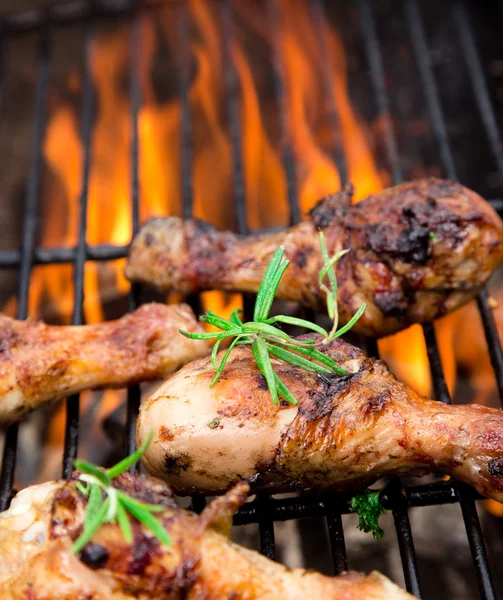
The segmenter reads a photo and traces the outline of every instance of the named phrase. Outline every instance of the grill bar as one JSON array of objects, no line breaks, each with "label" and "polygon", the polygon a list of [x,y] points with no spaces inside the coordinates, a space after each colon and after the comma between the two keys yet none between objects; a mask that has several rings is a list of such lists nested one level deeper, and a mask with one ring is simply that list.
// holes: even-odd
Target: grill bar
[{"label": "grill bar", "polygon": [[457,482],[458,497],[461,508],[471,552],[474,562],[478,585],[481,597],[487,600],[495,600],[496,596],[488,561],[486,549],[474,499],[468,495],[466,486]]},{"label": "grill bar", "polygon": [[181,105],[181,121],[180,125],[181,135],[180,141],[181,155],[182,210],[183,218],[192,218],[193,210],[192,160],[193,153],[192,144],[192,132],[189,97],[190,73],[190,55],[188,45],[189,35],[188,8],[186,3],[180,3],[176,9],[177,39],[179,54],[179,63],[177,84]]},{"label": "grill bar", "polygon": [[281,18],[276,1],[267,3],[268,11],[267,13],[269,22],[270,39],[272,40],[274,75],[275,93],[278,105],[278,117],[280,124],[280,145],[282,157],[282,163],[286,174],[287,188],[287,196],[290,213],[290,225],[294,225],[300,221],[300,212],[298,198],[295,157],[290,136],[291,124],[287,94],[284,78],[284,67],[280,45],[278,42],[279,37],[276,32],[280,31],[281,25]]},{"label": "grill bar", "polygon": [[408,512],[408,505],[403,493],[403,486],[398,478],[394,478],[388,486],[389,492],[393,500],[392,505],[392,509],[402,565],[407,591],[422,599],[422,594],[416,555],[414,545]]},{"label": "grill bar", "polygon": [[[320,497],[303,495],[291,498],[271,498],[269,508],[274,521],[297,519],[306,517],[321,516],[329,514],[333,507],[333,494]],[[453,504],[458,502],[458,491],[452,481],[440,481],[434,483],[404,486],[403,491],[408,507],[421,507],[445,504]],[[234,518],[234,525],[242,525],[257,522],[258,516],[257,502],[253,501],[245,504]],[[341,514],[350,514],[351,493],[341,493],[336,496]],[[388,486],[382,491],[381,500],[386,509],[392,509],[395,501],[393,489]],[[467,488],[465,497],[477,500],[481,498],[473,489]]]},{"label": "grill bar", "polygon": [[332,559],[335,575],[348,570],[348,566],[345,540],[341,512],[337,495],[334,494],[329,501],[330,508],[326,516],[328,531],[331,547]]},{"label": "grill bar", "polygon": [[489,306],[488,295],[487,290],[482,290],[477,299],[478,306],[482,321],[488,345],[488,350],[490,355],[491,361],[496,377],[496,383],[498,388],[500,399],[503,399],[503,355],[498,333],[492,312]]},{"label": "grill bar", "polygon": [[432,377],[432,381],[436,399],[446,404],[450,404],[451,400],[443,372],[441,360],[438,348],[434,326],[433,324],[426,324],[422,326],[426,345],[427,353]]},{"label": "grill bar", "polygon": [[391,118],[391,104],[387,90],[381,51],[378,39],[373,12],[368,0],[358,0],[358,4],[366,54],[370,69],[370,76],[382,125],[382,130],[389,164],[391,168],[392,179],[395,184],[401,183],[404,179],[398,150],[398,146]]},{"label": "grill bar", "polygon": [[[394,184],[402,183],[403,175],[398,152],[398,146],[392,122],[390,116],[391,103],[387,91],[380,49],[373,12],[368,0],[359,0],[359,8],[367,59],[370,69],[370,74],[380,118],[384,119],[383,135],[389,164],[391,169]],[[388,487],[395,500],[393,507],[393,514],[406,586],[408,591],[421,599],[422,595],[416,556],[408,512],[408,506],[402,494],[402,486],[399,478],[393,478]],[[374,340],[374,345],[371,356],[378,356],[377,340]]]},{"label": "grill bar", "polygon": [[[87,34],[84,55],[83,113],[82,122],[84,155],[83,160],[82,186],[79,201],[80,207],[78,244],[76,250],[74,273],[74,308],[72,318],[72,325],[80,325],[83,321],[84,286],[84,270],[87,257],[86,250],[87,214],[90,168],[91,164],[91,146],[92,128],[94,116],[94,92],[90,64],[90,54],[94,33],[94,29]],[[62,477],[66,478],[70,476],[73,470],[73,460],[77,457],[79,432],[79,393],[67,398],[66,404],[66,418],[64,448]]]},{"label": "grill bar", "polygon": [[[34,134],[31,153],[31,164],[24,210],[24,218],[22,235],[17,314],[18,319],[24,319],[28,318],[29,298],[29,287],[35,241],[40,190],[41,162],[41,151],[45,127],[45,118],[50,72],[50,41],[49,32],[45,29],[40,34],[38,44],[37,73],[35,99],[35,121]],[[15,471],[18,425],[14,424],[7,431],[0,478],[0,510],[4,510],[9,505]]]},{"label": "grill bar", "polygon": [[[132,22],[130,37],[130,90],[131,113],[130,117],[131,129],[131,186],[130,190],[131,198],[132,236],[139,228],[139,204],[140,194],[139,163],[140,147],[138,125],[138,121],[141,104],[140,71],[141,25],[139,13],[135,11]],[[140,405],[141,395],[139,384],[128,387],[126,411],[126,453],[131,455],[135,450],[135,428]],[[137,285],[132,285],[129,296],[129,310],[137,309],[139,290]],[[133,466],[132,471],[137,467]]]},{"label": "grill bar", "polygon": [[433,131],[439,146],[441,161],[449,178],[457,179],[454,161],[448,138],[446,125],[442,112],[438,90],[435,80],[421,15],[419,6],[416,0],[406,0],[405,7],[405,14],[410,36],[412,48],[415,56],[423,89]]},{"label": "grill bar", "polygon": [[[77,248],[38,248],[34,250],[32,265],[64,264],[72,263],[76,260]],[[116,260],[127,256],[128,246],[101,245],[97,246],[92,246],[86,245],[86,253],[89,261],[105,261]],[[16,268],[20,266],[22,261],[22,251],[16,250],[5,250],[0,252],[0,268]]]},{"label": "grill bar", "polygon": [[[75,261],[76,253],[76,248],[66,248],[58,247],[56,248],[36,248],[34,252],[32,264],[36,265],[59,264],[67,264]],[[103,262],[116,260],[127,257],[128,251],[128,245],[117,245],[102,244],[98,245],[86,245],[87,261]],[[22,254],[20,250],[0,250],[0,269],[15,268],[20,267]],[[503,199],[495,199],[488,201],[498,213],[503,213]],[[253,233],[274,233],[280,229],[275,228],[263,228]]]},{"label": "grill bar", "polygon": [[[490,98],[487,84],[476,45],[472,28],[470,24],[465,3],[461,1],[451,3],[452,12],[469,72],[475,99],[478,105],[480,114],[499,175],[503,178],[503,151],[501,135]],[[483,324],[492,365],[494,370],[500,398],[503,404],[503,354],[493,315],[488,303],[488,295],[484,290],[477,298],[478,306]]]},{"label": "grill bar", "polygon": [[327,96],[329,104],[329,117],[334,135],[334,149],[332,155],[340,177],[341,187],[345,185],[348,181],[348,170],[342,146],[342,141],[340,121],[337,105],[337,101],[333,87],[333,68],[327,40],[326,25],[327,21],[325,8],[323,0],[313,0],[310,2],[312,18],[319,42],[321,53],[323,60],[321,67],[325,92]]},{"label": "grill bar", "polygon": [[501,143],[501,136],[492,104],[490,98],[487,82],[484,76],[483,69],[477,49],[473,31],[468,16],[464,0],[456,2],[451,2],[451,12],[458,31],[460,43],[466,60],[475,99],[478,105],[480,114],[487,136],[490,147],[493,154],[500,177],[503,177],[503,149]]},{"label": "grill bar", "polygon": [[[106,0],[69,0],[71,1],[49,7],[38,9],[30,9],[5,16],[2,20],[2,26],[6,34],[12,35],[25,33],[42,28],[49,24],[61,27],[96,18],[104,19],[127,15],[134,12],[138,8],[139,0],[116,0],[112,1]],[[162,6],[167,0],[148,0],[141,2],[143,10],[151,10]]]},{"label": "grill bar", "polygon": [[239,233],[246,234],[249,230],[247,222],[245,175],[242,149],[241,112],[241,100],[239,82],[233,59],[233,46],[234,42],[232,6],[229,0],[223,0],[221,6],[221,13],[223,48],[224,74],[227,102],[227,106],[229,130],[232,148],[233,166],[234,205],[236,212],[237,229]]}]

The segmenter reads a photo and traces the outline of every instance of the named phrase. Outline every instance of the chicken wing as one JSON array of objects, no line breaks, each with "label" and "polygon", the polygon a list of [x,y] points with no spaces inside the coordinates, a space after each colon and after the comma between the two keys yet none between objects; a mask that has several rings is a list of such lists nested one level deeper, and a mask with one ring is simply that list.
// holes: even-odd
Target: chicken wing
[{"label": "chicken wing", "polygon": [[175,305],[147,304],[118,320],[83,326],[50,326],[40,322],[19,321],[0,314],[0,423],[11,423],[42,403],[90,388],[123,387],[137,382],[161,378],[193,359],[205,355],[209,350],[206,342],[187,339],[177,333],[178,328],[201,331],[200,327],[188,305]]},{"label": "chicken wing", "polygon": [[472,299],[503,259],[503,223],[488,203],[475,193],[456,183],[437,179],[426,179],[397,186],[374,195],[353,206],[349,189],[321,200],[310,213],[311,219],[275,235],[242,237],[229,232],[221,232],[198,220],[183,221],[176,217],[154,219],[145,224],[132,243],[125,275],[132,281],[148,283],[163,291],[172,290],[187,294],[207,289],[219,289],[249,292],[257,292],[267,265],[278,246],[284,245],[286,257],[292,261],[278,288],[278,298],[300,302],[315,309],[324,309],[324,295],[319,291],[318,277],[322,264],[317,229],[324,230],[329,252],[334,253],[344,248],[352,249],[336,265],[339,288],[339,314],[341,323],[347,322],[364,301],[368,308],[353,329],[358,333],[375,336],[389,335],[416,322],[430,322]]},{"label": "chicken wing", "polygon": [[274,370],[298,400],[298,407],[283,401],[276,407],[248,346],[236,347],[232,352],[220,379],[213,388],[208,387],[214,375],[211,359],[205,358],[192,362],[170,378],[142,405],[137,426],[137,443],[142,442],[150,430],[154,429],[154,440],[142,458],[150,473],[166,480],[176,492],[184,494],[196,492],[220,493],[237,481],[247,480],[256,489],[267,489],[274,492],[300,488],[307,490],[354,490],[388,475],[421,475],[436,471],[449,474],[472,485],[482,494],[503,502],[503,411],[472,405],[449,406],[422,397],[396,380],[383,361],[365,358],[360,350],[341,340],[319,347],[346,371],[346,375],[319,375],[272,358]]},{"label": "chicken wing", "polygon": [[52,482],[28,488],[16,496],[9,510],[0,515],[0,586],[3,600],[75,600],[79,598],[91,600],[165,600],[185,599],[286,600],[322,599],[331,600],[412,600],[412,596],[403,591],[382,575],[374,571],[368,576],[353,572],[334,577],[327,577],[315,572],[298,569],[290,570],[258,554],[230,542],[228,538],[233,514],[246,498],[248,486],[241,484],[211,504],[198,516],[177,508],[164,484],[149,478],[124,475],[116,480],[116,486],[139,500],[164,506],[164,512],[155,514],[169,532],[172,545],[167,547],[163,545],[137,522],[132,523],[134,538],[132,545],[126,543],[117,525],[109,524],[102,527],[77,557],[69,551],[82,528],[86,501],[76,488],[74,479],[67,482]]}]

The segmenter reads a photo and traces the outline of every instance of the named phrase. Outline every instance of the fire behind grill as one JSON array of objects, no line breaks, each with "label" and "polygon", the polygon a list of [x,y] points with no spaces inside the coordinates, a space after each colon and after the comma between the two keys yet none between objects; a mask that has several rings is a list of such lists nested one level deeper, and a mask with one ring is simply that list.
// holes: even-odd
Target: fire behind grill
[{"label": "fire behind grill", "polygon": [[[89,59],[93,20],[123,14],[132,22],[132,63],[129,84],[132,129],[130,190],[133,231],[139,227],[139,144],[138,121],[141,104],[138,51],[140,31],[138,17],[141,6],[135,1],[89,2],[76,0],[44,12],[31,11],[4,19],[0,33],[0,89],[6,41],[13,35],[29,30],[39,32],[35,104],[35,122],[22,234],[21,250],[0,251],[0,269],[19,268],[17,317],[24,320],[28,315],[28,295],[32,266],[67,263],[74,265],[75,299],[72,320],[74,324],[82,323],[84,292],[84,268],[87,261],[106,261],[126,257],[127,247],[104,245],[90,247],[86,243],[86,227],[91,138],[95,102]],[[42,164],[42,152],[51,61],[52,29],[76,21],[88,22],[83,91],[82,138],[84,151],[78,244],[75,248],[36,248],[36,222],[39,200]],[[387,485],[382,502],[393,514],[407,590],[421,598],[421,586],[407,508],[460,502],[481,597],[489,599],[496,598],[475,503],[477,496],[471,489],[452,480],[408,487],[395,478]],[[327,521],[334,571],[338,573],[348,568],[341,515],[349,512],[349,497],[343,494],[332,494],[321,497],[269,498],[260,496],[243,507],[235,517],[235,524],[258,523],[262,553],[275,558],[274,521],[322,515]],[[440,85],[433,72],[420,1],[408,0],[403,5],[403,22],[406,27],[424,93],[425,106],[438,148],[445,176],[460,179],[449,137],[440,97]],[[453,0],[446,11],[452,19],[465,62],[462,66],[470,80],[487,139],[487,152],[496,165],[499,176],[503,181],[503,153],[501,141],[468,12],[463,3]],[[359,0],[357,4],[376,108],[382,119],[382,140],[393,181],[396,185],[404,180],[396,136],[390,114],[390,103],[372,2]],[[235,209],[238,228],[241,233],[247,232],[239,84],[230,56],[233,14],[231,4],[224,0],[220,4],[220,11],[227,79],[227,109],[232,148]],[[178,88],[181,104],[181,174],[184,217],[192,215],[192,128],[189,104],[189,76],[187,67],[178,71]],[[503,400],[503,356],[486,291],[482,291],[477,300],[500,396]],[[16,425],[7,430],[0,482],[0,510],[6,509],[10,500],[15,469],[18,429]],[[68,398],[62,475],[66,478],[72,472],[72,460],[77,456],[79,431],[79,397]],[[423,326],[435,394],[438,401],[449,403],[450,398],[442,369],[433,326]],[[300,220],[295,159],[291,145],[286,143],[282,157],[286,177],[290,223]],[[128,389],[125,452],[133,451],[135,423],[140,401],[139,386]],[[311,2],[312,17],[325,56],[329,56],[324,36],[325,6],[321,0]],[[329,68],[323,71],[335,140],[340,121],[331,91]],[[188,14],[182,3],[177,11],[181,55],[188,60],[183,41],[187,39]],[[346,159],[339,144],[333,156],[343,184],[349,179]],[[284,106],[285,84],[279,67],[275,72],[275,92],[280,106]],[[133,287],[129,296],[130,311],[138,305],[139,290]],[[288,141],[288,115],[282,111],[280,126],[283,135]],[[367,350],[369,355],[377,355],[377,342],[370,339]],[[204,498],[193,498],[193,508],[199,511],[204,505]],[[272,3],[267,15],[273,25],[277,17]],[[253,302],[253,298],[245,298],[245,309]],[[503,202],[494,200],[495,207],[501,210]],[[151,2],[146,8],[156,10]]]}]

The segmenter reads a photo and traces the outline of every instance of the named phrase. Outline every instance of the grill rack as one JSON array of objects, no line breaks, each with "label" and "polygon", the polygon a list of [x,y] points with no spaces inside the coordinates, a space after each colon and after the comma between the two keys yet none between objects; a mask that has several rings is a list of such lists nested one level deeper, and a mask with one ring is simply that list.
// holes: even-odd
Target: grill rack
[{"label": "grill rack", "polygon": [[[83,278],[86,261],[107,261],[126,257],[128,247],[108,245],[90,246],[86,243],[87,202],[90,167],[90,143],[94,111],[94,92],[90,69],[89,52],[96,20],[123,15],[131,20],[132,65],[130,77],[131,120],[132,128],[130,188],[133,234],[139,227],[139,152],[138,118],[141,105],[137,49],[140,35],[139,20],[141,10],[153,9],[164,4],[162,0],[143,2],[136,0],[74,0],[47,10],[34,10],[6,17],[0,23],[0,107],[3,97],[5,47],[9,37],[29,31],[38,33],[35,103],[35,121],[20,250],[0,251],[0,268],[19,268],[17,319],[28,317],[28,293],[32,268],[38,264],[73,263],[75,294],[72,324],[81,324],[84,293]],[[75,248],[36,248],[35,240],[42,162],[42,152],[51,61],[51,30],[80,21],[88,22],[88,30],[85,44],[82,123],[84,153],[78,242]],[[405,487],[396,477],[387,486],[382,496],[384,505],[393,513],[407,590],[421,598],[421,586],[408,514],[408,507],[460,503],[481,597],[488,600],[496,597],[475,502],[480,496],[467,486],[454,480]],[[274,521],[322,515],[327,521],[335,573],[348,569],[341,515],[349,512],[349,495],[332,494],[321,497],[270,498],[261,495],[240,509],[235,518],[235,524],[258,523],[262,553],[275,558]],[[457,180],[457,171],[449,140],[422,19],[419,0],[405,0],[404,15],[424,92],[427,111],[446,175]],[[449,8],[461,46],[491,153],[499,174],[503,179],[503,147],[467,10],[462,0],[450,0]],[[403,181],[397,143],[390,115],[390,104],[371,0],[358,0],[364,44],[377,108],[384,123],[382,134],[394,185]],[[240,93],[237,76],[230,57],[233,15],[230,0],[221,0],[219,4],[224,43],[229,124],[233,154],[235,208],[239,232],[247,233],[244,176],[239,113]],[[192,155],[188,72],[183,68],[179,70],[178,85],[181,104],[181,170],[183,214],[187,218],[192,212]],[[285,110],[285,89],[279,52],[273,46],[275,70],[275,92],[280,105],[280,127],[286,142],[282,157],[287,180],[287,192],[291,225],[300,219],[295,176],[295,157],[288,136],[288,115]],[[503,400],[503,353],[485,289],[478,296],[477,301],[500,396]],[[10,503],[16,461],[18,426],[14,425],[7,430],[0,479],[0,511]],[[79,428],[79,396],[73,396],[66,401],[67,411],[62,476],[67,477],[72,472],[72,460],[77,456]],[[436,399],[449,404],[450,398],[441,365],[433,324],[423,327]],[[134,429],[140,401],[139,386],[128,389],[125,453],[134,449]],[[189,15],[185,4],[177,6],[178,41],[183,60],[188,61],[187,35]],[[328,57],[324,35],[325,7],[322,0],[312,0],[312,16],[324,53]],[[323,74],[330,103],[330,116],[335,138],[338,130],[338,115],[330,81],[330,68],[327,62]],[[333,157],[343,184],[347,181],[347,169],[342,149],[337,144]],[[133,285],[129,297],[129,307],[132,311],[138,304],[138,289]],[[272,28],[278,17],[271,2],[266,15]],[[367,352],[377,356],[377,340],[369,340]],[[193,508],[200,511],[204,505],[204,498],[194,497]],[[503,200],[496,199],[490,203],[501,212]],[[253,299],[245,296],[245,310]]]}]

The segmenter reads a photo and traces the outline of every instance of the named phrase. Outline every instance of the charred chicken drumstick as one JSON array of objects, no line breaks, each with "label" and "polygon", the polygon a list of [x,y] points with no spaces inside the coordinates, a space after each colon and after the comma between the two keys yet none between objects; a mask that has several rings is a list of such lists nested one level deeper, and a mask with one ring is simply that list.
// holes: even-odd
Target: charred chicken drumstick
[{"label": "charred chicken drumstick", "polygon": [[14,422],[41,403],[91,388],[124,387],[137,382],[161,378],[196,357],[202,356],[208,352],[207,342],[186,339],[177,333],[179,328],[188,328],[192,331],[202,331],[188,305],[175,305],[147,304],[118,320],[83,326],[50,326],[40,322],[18,321],[0,314],[0,423]]},{"label": "charred chicken drumstick", "polygon": [[264,379],[248,346],[235,347],[218,382],[210,389],[214,371],[210,358],[202,358],[187,365],[170,378],[142,405],[137,427],[137,443],[142,442],[151,428],[154,432],[153,442],[142,457],[150,473],[166,480],[177,493],[221,493],[236,482],[246,480],[256,489],[267,489],[275,492],[298,488],[309,490],[352,490],[370,484],[384,476],[398,474],[420,475],[436,471],[449,474],[472,485],[482,494],[503,502],[503,411],[475,405],[448,406],[422,397],[396,380],[383,361],[365,358],[360,350],[339,339],[319,347],[346,371],[347,375],[319,375],[271,357],[273,369],[298,400],[298,407],[283,402],[275,406]]},{"label": "charred chicken drumstick", "polygon": [[109,524],[101,527],[79,556],[72,555],[69,549],[82,528],[86,501],[76,488],[74,479],[67,482],[52,482],[28,488],[16,496],[9,511],[0,514],[0,586],[3,600],[75,600],[79,598],[93,600],[173,600],[178,599],[293,600],[315,599],[334,600],[413,600],[411,596],[376,571],[368,576],[353,572],[334,577],[327,577],[315,572],[298,569],[289,570],[257,553],[234,544],[228,540],[233,514],[246,498],[248,486],[241,484],[208,506],[199,517],[177,507],[163,484],[150,478],[122,475],[114,485],[140,501],[163,505],[165,510],[155,516],[163,524],[171,537],[172,547],[166,547],[138,523],[132,521],[134,537],[132,544],[127,544],[117,525]]},{"label": "charred chicken drumstick", "polygon": [[324,231],[330,256],[345,247],[352,250],[335,265],[339,287],[339,312],[341,323],[347,322],[364,301],[368,308],[353,330],[366,335],[381,336],[390,334],[417,322],[430,322],[472,299],[503,259],[503,223],[488,203],[475,193],[456,183],[437,179],[426,179],[393,187],[376,194],[355,205],[351,205],[351,189],[322,199],[309,215],[311,219],[275,235],[242,237],[229,232],[221,232],[198,220],[182,221],[179,217],[156,218],[145,224],[132,243],[126,274],[131,281],[148,283],[163,291],[172,290],[186,294],[212,289],[256,292],[272,255],[279,245],[284,245],[286,256],[292,262],[278,289],[278,298],[300,302],[315,309],[324,309],[324,295],[319,293],[318,278],[322,263],[319,247],[318,228]]}]

